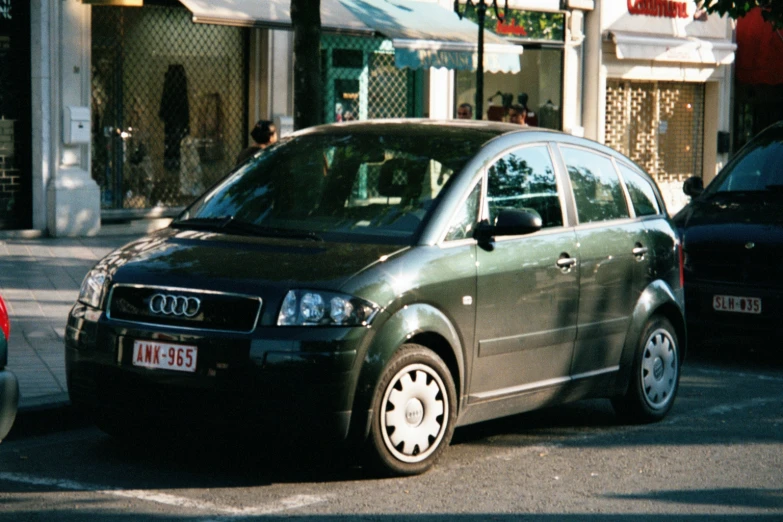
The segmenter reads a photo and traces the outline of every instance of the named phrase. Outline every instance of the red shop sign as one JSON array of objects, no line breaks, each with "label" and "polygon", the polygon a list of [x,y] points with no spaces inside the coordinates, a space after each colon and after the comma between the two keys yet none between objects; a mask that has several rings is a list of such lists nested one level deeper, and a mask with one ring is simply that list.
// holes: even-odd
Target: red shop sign
[{"label": "red shop sign", "polygon": [[643,15],[659,17],[678,18],[688,18],[686,2],[670,0],[627,0],[628,12],[633,15]]}]

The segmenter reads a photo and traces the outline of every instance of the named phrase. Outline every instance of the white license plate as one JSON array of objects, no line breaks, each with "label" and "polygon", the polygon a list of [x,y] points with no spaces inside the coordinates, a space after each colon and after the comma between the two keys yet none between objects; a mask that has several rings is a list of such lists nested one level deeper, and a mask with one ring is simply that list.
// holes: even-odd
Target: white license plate
[{"label": "white license plate", "polygon": [[132,365],[150,368],[167,369],[171,370],[189,372],[195,372],[196,368],[197,352],[197,347],[185,345],[165,343],[154,341],[144,341],[136,340],[134,343]]},{"label": "white license plate", "polygon": [[762,310],[762,300],[758,298],[721,295],[714,295],[713,300],[713,306],[714,310],[719,311],[744,313],[755,314],[761,314]]}]

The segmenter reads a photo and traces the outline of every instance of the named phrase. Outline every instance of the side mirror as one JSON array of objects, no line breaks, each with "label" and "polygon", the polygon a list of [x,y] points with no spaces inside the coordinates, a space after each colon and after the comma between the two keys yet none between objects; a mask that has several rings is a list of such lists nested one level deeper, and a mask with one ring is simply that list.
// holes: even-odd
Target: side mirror
[{"label": "side mirror", "polygon": [[476,229],[474,234],[474,238],[480,241],[487,241],[495,236],[500,236],[521,235],[536,232],[542,228],[542,218],[534,209],[504,209],[499,211],[493,226],[485,222],[480,224]]},{"label": "side mirror", "polygon": [[699,196],[703,191],[703,181],[701,177],[696,176],[692,176],[685,180],[683,184],[683,192],[688,196],[693,198]]}]

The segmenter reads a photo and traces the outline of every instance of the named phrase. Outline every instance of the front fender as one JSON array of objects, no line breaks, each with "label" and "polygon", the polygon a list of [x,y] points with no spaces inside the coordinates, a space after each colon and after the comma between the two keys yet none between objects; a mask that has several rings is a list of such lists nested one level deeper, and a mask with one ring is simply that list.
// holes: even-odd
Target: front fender
[{"label": "front fender", "polygon": [[427,346],[441,356],[448,366],[456,365],[456,373],[453,377],[458,390],[463,389],[465,369],[463,345],[456,329],[444,313],[431,305],[423,304],[413,304],[402,307],[384,321],[369,347],[363,360],[357,386],[353,411],[356,420],[361,426],[355,426],[365,437],[369,431],[370,409],[375,387],[385,367],[399,347],[408,342],[416,342],[421,339],[436,339],[440,338],[441,342],[435,342],[436,346]]},{"label": "front fender", "polygon": [[660,313],[670,320],[677,332],[681,353],[681,361],[684,357],[684,350],[687,345],[686,331],[684,313],[684,297],[682,289],[673,290],[664,280],[655,280],[647,286],[638,299],[632,314],[620,360],[620,367],[615,387],[615,395],[624,395],[628,388],[639,338],[648,320],[654,315]]}]

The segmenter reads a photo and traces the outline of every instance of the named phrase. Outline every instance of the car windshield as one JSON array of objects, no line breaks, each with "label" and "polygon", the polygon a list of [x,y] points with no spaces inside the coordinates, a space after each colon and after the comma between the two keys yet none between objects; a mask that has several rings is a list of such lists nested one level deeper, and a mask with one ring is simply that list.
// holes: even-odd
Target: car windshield
[{"label": "car windshield", "polygon": [[705,190],[705,197],[775,194],[783,194],[783,127],[778,126],[764,132],[752,140]]},{"label": "car windshield", "polygon": [[239,168],[198,199],[171,224],[175,228],[218,229],[226,232],[302,239],[412,244],[435,206],[442,191],[449,181],[491,136],[475,130],[434,128],[413,130],[409,128],[389,130],[367,128],[357,131],[348,127],[332,133],[309,133],[283,140]]}]

